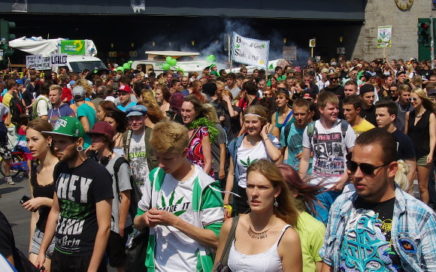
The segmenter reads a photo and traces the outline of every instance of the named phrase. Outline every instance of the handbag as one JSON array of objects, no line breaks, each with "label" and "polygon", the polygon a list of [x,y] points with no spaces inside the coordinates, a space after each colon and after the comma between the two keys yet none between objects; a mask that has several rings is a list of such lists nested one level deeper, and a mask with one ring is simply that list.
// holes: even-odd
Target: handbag
[{"label": "handbag", "polygon": [[[125,253],[126,255],[125,267],[125,271],[130,272],[146,272],[147,270],[145,263],[146,256],[149,237],[149,231],[150,231],[149,227],[146,227],[142,230],[133,229],[133,230],[129,235],[126,245]],[[149,207],[152,208],[152,190],[151,192],[150,199],[150,203]]]},{"label": "handbag", "polygon": [[145,265],[146,251],[148,243],[149,228],[144,228],[141,232],[135,229],[130,235],[128,245],[125,251],[126,255],[126,259],[125,266],[126,271],[131,271],[146,272],[147,270]]},{"label": "handbag", "polygon": [[219,262],[214,270],[214,272],[231,272],[231,271],[228,265],[228,261],[230,249],[235,236],[235,233],[237,225],[239,218],[239,216],[237,216],[233,218],[231,228],[228,236],[226,242],[224,249]]}]

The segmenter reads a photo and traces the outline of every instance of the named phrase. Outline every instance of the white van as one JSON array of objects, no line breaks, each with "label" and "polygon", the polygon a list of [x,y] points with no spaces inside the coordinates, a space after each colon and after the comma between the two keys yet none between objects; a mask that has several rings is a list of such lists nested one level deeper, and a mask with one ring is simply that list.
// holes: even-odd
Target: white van
[{"label": "white van", "polygon": [[[164,72],[162,67],[166,62],[166,57],[171,57],[177,60],[177,64],[176,67],[180,68],[185,74],[191,72],[198,72],[200,75],[205,68],[211,65],[210,61],[199,59],[200,53],[196,52],[170,51],[146,51],[147,59],[143,60],[139,60],[133,61],[132,65],[132,69],[136,69],[140,66],[142,71],[147,72],[154,71],[158,75]],[[176,68],[172,68],[172,70],[176,70]]]}]

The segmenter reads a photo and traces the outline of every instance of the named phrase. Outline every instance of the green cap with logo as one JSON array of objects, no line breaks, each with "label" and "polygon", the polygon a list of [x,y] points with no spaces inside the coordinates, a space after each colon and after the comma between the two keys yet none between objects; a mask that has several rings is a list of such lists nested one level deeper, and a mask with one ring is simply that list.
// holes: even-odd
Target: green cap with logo
[{"label": "green cap with logo", "polygon": [[73,117],[67,116],[63,117],[62,117],[56,121],[53,131],[43,131],[43,133],[47,134],[51,134],[60,135],[78,138],[82,137],[83,138],[85,137],[85,133],[82,125],[78,119]]}]

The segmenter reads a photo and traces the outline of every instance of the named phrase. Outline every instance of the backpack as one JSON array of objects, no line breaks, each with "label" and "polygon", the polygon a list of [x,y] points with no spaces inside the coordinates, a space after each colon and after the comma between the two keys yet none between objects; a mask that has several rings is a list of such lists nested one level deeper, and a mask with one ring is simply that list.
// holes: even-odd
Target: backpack
[{"label": "backpack", "polygon": [[10,101],[10,108],[9,108],[11,116],[12,116],[11,121],[14,125],[19,125],[20,121],[21,118],[26,115],[26,108],[22,103],[20,99],[16,97],[13,97]]},{"label": "backpack", "polygon": [[[307,125],[307,134],[310,140],[314,135],[318,135],[318,133],[317,129],[315,125],[315,120]],[[349,124],[347,121],[341,119],[340,121],[341,125],[341,129],[342,141],[346,136],[346,134]],[[313,140],[317,139],[317,137]]]},{"label": "backpack", "polygon": [[[132,219],[136,216],[137,210],[138,201],[139,201],[141,197],[141,193],[139,188],[134,181],[132,175],[130,175],[130,184],[132,189],[131,194],[131,200],[129,209],[129,213]],[[114,175],[115,177],[117,194],[119,195],[120,193],[119,185],[118,174],[120,168],[123,163],[127,163],[129,166],[129,162],[123,157],[120,157],[115,161],[114,166]]]}]

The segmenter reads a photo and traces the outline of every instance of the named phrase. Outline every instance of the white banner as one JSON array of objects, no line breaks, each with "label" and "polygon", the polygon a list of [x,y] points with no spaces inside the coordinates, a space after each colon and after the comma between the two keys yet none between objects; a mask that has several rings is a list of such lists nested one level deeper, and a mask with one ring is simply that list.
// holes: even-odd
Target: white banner
[{"label": "white banner", "polygon": [[266,68],[267,66],[269,54],[269,47],[270,41],[260,40],[243,37],[233,31],[232,54],[232,60],[244,64],[251,65]]},{"label": "white banner", "polygon": [[58,66],[65,65],[67,62],[67,55],[65,54],[54,54],[46,57],[44,57],[41,55],[30,55],[26,56],[26,68],[30,69],[43,70],[51,70],[52,66]]},{"label": "white banner", "polygon": [[378,26],[377,35],[377,48],[381,48],[392,47],[392,26]]}]

